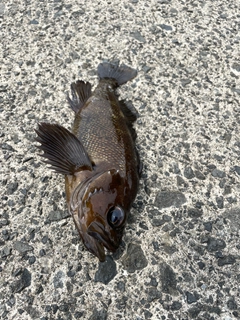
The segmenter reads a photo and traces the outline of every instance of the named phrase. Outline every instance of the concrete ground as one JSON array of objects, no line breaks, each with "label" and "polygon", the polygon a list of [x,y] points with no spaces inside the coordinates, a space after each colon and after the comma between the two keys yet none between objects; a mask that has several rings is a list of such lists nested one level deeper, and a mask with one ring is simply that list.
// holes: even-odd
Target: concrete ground
[{"label": "concrete ground", "polygon": [[[240,218],[240,118],[239,99],[240,91],[239,30],[240,6],[238,1],[124,0],[120,1],[52,0],[0,0],[0,14],[1,28],[0,45],[1,171],[0,255],[0,319],[58,319],[110,319],[131,319],[135,320],[152,319],[223,319],[240,319],[240,244],[239,240]],[[137,147],[144,166],[138,195],[131,212],[121,247],[114,255],[109,255],[105,263],[101,263],[83,247],[66,206],[63,177],[46,168],[37,154],[34,129],[40,121],[59,123],[70,129],[74,116],[65,100],[72,80],[80,79],[90,81],[94,86],[98,83],[96,69],[98,64],[106,59],[117,60],[138,69],[138,76],[118,90],[121,98],[131,101],[139,114],[135,127],[138,136]]]}]

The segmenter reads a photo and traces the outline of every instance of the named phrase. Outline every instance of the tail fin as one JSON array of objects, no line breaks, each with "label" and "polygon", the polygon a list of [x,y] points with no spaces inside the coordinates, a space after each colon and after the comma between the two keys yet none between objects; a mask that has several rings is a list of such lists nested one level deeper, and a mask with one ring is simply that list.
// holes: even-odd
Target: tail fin
[{"label": "tail fin", "polygon": [[114,79],[117,81],[118,85],[121,85],[134,78],[137,74],[137,70],[134,69],[124,65],[117,66],[119,65],[106,62],[104,62],[99,64],[98,69],[98,75],[100,79],[106,78],[110,79]]}]

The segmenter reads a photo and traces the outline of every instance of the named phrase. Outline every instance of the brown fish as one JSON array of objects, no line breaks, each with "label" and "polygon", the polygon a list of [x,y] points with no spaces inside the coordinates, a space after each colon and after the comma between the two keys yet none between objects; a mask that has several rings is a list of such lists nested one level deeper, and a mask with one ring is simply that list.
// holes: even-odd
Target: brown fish
[{"label": "brown fish", "polygon": [[105,248],[113,253],[119,247],[128,215],[132,204],[136,196],[139,182],[139,160],[135,145],[136,134],[132,126],[137,116],[123,102],[118,100],[114,89],[137,76],[137,71],[124,65],[119,66],[105,62],[98,65],[99,84],[92,93],[90,82],[77,81],[71,85],[72,99],[68,98],[71,107],[75,113],[75,117],[72,132],[57,124],[41,123],[36,131],[39,136],[35,139],[41,143],[40,149],[44,152],[42,156],[47,158],[47,162],[57,172],[65,175],[66,197],[69,211],[73,217],[76,226],[86,248],[101,260],[105,261]]}]

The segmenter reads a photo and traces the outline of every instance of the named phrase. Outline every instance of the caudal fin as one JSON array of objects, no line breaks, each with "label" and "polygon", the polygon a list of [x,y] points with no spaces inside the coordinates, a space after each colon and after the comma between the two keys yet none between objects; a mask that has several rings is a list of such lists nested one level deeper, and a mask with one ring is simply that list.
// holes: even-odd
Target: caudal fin
[{"label": "caudal fin", "polygon": [[114,64],[106,62],[104,62],[99,64],[98,69],[98,75],[100,79],[108,78],[109,79],[114,79],[117,81],[118,85],[121,85],[134,78],[137,74],[137,70],[134,69],[122,64],[123,65]]}]

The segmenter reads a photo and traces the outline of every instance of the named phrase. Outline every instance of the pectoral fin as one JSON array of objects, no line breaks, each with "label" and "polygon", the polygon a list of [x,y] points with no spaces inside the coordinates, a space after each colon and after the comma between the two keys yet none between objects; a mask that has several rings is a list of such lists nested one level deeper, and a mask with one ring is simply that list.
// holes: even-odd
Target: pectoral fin
[{"label": "pectoral fin", "polygon": [[67,175],[73,175],[76,171],[83,170],[92,170],[92,164],[82,144],[76,136],[66,129],[58,124],[40,123],[37,131],[35,132],[39,135],[36,139],[37,142],[41,143],[41,145],[37,147],[45,152],[41,156],[47,158],[46,163],[50,164],[52,169],[59,173]]}]

